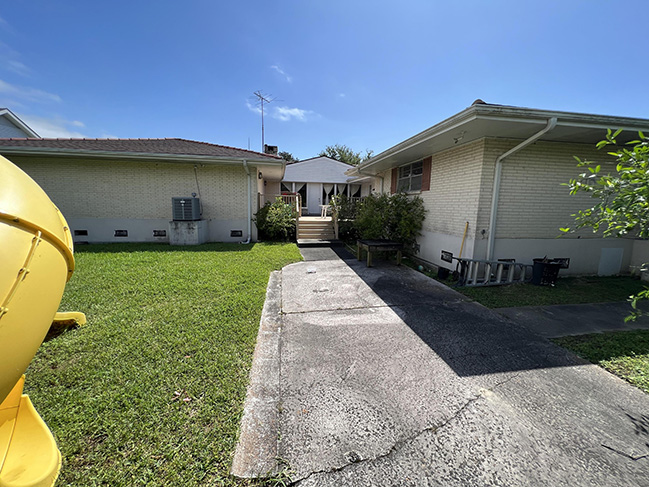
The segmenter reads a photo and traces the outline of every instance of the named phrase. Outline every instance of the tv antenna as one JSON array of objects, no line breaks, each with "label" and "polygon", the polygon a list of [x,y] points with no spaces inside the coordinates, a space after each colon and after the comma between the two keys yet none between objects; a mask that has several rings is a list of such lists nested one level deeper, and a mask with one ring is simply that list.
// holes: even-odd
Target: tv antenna
[{"label": "tv antenna", "polygon": [[264,94],[261,90],[257,90],[252,94],[258,98],[261,110],[261,152],[264,152],[265,145],[264,134],[264,103],[268,104],[277,99],[268,95]]}]

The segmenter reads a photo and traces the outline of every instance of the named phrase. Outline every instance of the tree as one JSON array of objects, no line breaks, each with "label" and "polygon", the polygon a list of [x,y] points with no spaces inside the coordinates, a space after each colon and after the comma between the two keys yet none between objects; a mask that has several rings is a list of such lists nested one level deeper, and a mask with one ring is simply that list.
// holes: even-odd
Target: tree
[{"label": "tree", "polygon": [[356,152],[347,146],[339,144],[326,146],[317,156],[326,157],[355,166],[359,165],[362,162],[369,159],[373,154],[372,150],[367,149],[362,156],[360,152]]},{"label": "tree", "polygon": [[299,162],[299,159],[295,158],[290,152],[284,151],[280,151],[277,155],[289,163],[292,162]]},{"label": "tree", "polygon": [[[606,139],[597,144],[598,150],[612,145],[616,150],[607,153],[617,158],[615,172],[602,174],[600,165],[594,162],[582,160],[575,156],[579,167],[584,167],[588,170],[568,183],[571,195],[584,192],[589,194],[598,201],[593,207],[575,213],[576,229],[587,227],[592,228],[594,232],[601,231],[604,237],[614,237],[633,236],[645,239],[649,239],[649,139],[640,131],[638,139],[627,143],[625,148],[618,146],[616,140],[622,130],[614,132],[608,130]],[[628,319],[633,320],[638,316],[637,305],[638,300],[649,299],[649,287],[629,299],[635,311]],[[572,232],[572,228],[562,228],[561,232]]]}]

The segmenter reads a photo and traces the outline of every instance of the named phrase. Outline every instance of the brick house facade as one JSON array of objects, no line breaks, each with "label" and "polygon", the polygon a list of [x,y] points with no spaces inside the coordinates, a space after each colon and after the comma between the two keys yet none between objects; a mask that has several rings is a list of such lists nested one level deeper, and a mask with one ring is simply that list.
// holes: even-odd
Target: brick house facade
[{"label": "brick house facade", "polygon": [[[648,130],[649,120],[544,111],[477,103],[447,120],[377,155],[359,167],[363,175],[373,174],[385,192],[398,190],[394,180],[399,177],[399,169],[419,161],[423,161],[423,181],[420,189],[409,192],[423,198],[427,213],[419,243],[419,257],[435,265],[447,265],[439,259],[442,250],[459,254],[467,221],[468,226],[462,257],[493,260],[511,258],[530,264],[535,257],[570,257],[571,263],[565,274],[613,274],[631,272],[642,262],[649,262],[649,242],[631,238],[605,239],[587,229],[562,237],[559,228],[574,225],[572,214],[593,204],[590,198],[583,194],[572,196],[564,184],[582,172],[573,156],[601,162],[604,169],[613,160],[606,152],[595,150],[595,144],[605,137],[607,128],[624,128],[620,142],[637,138],[638,130]],[[496,212],[492,212],[497,159],[540,133],[550,119],[555,119],[553,128],[501,160]],[[355,168],[348,175],[360,174]]]}]

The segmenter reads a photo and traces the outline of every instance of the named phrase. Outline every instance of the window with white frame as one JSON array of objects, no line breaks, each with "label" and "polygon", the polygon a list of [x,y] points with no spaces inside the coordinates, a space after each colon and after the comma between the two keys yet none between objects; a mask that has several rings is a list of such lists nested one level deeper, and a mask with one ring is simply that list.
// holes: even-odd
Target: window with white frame
[{"label": "window with white frame", "polygon": [[403,191],[407,192],[414,191],[420,191],[422,187],[423,161],[418,161],[398,168],[397,191]]}]

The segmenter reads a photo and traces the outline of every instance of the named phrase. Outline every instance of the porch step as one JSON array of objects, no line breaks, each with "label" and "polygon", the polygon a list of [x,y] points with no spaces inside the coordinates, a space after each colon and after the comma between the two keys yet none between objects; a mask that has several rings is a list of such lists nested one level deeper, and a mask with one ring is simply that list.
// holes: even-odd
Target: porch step
[{"label": "porch step", "polygon": [[333,232],[300,232],[297,236],[298,239],[311,239],[328,240],[335,239],[335,236]]},{"label": "porch step", "polygon": [[335,239],[334,227],[331,218],[305,217],[300,217],[298,221],[297,236],[297,240],[312,240],[329,241]]},{"label": "porch step", "polygon": [[342,246],[343,242],[339,240],[332,239],[328,240],[312,239],[298,239],[297,242],[298,247],[335,247]]}]

